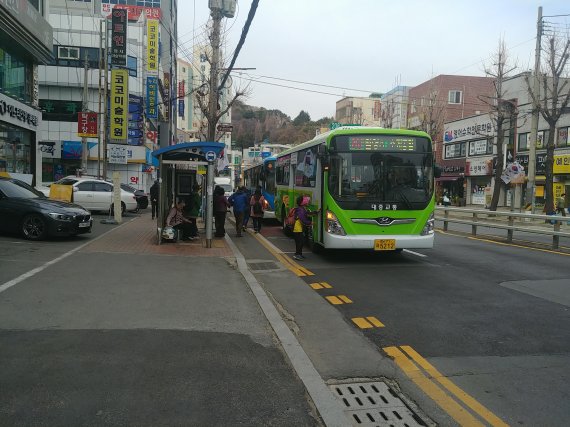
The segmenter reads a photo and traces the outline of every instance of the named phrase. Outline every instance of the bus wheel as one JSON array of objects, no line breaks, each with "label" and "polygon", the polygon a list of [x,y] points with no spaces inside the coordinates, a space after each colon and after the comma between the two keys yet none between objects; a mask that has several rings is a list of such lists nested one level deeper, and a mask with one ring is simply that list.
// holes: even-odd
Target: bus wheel
[{"label": "bus wheel", "polygon": [[321,245],[317,243],[312,242],[311,247],[311,251],[316,254],[321,254],[325,253],[325,248]]},{"label": "bus wheel", "polygon": [[401,254],[403,250],[401,247],[400,249],[396,249],[392,252],[395,254]]}]

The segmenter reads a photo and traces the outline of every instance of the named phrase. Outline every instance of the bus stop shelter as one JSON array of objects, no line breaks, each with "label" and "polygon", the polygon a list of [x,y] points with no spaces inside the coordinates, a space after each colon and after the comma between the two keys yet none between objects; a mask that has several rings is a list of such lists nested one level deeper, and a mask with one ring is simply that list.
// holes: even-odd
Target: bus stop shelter
[{"label": "bus stop shelter", "polygon": [[[157,220],[157,234],[158,244],[162,244],[162,233],[168,213],[178,198],[190,195],[194,186],[197,184],[202,186],[202,195],[206,197],[202,209],[204,214],[206,230],[206,247],[210,248],[212,244],[214,175],[216,166],[215,162],[224,148],[225,144],[217,142],[192,142],[178,144],[152,151],[152,156],[158,159],[160,193]],[[204,166],[206,170],[206,176],[205,183],[199,172]]]}]

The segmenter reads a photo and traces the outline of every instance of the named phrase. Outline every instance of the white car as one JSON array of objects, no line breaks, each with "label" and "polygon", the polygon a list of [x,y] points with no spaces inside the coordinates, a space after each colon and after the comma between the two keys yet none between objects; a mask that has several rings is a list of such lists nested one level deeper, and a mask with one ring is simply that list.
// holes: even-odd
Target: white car
[{"label": "white car", "polygon": [[[69,185],[73,186],[73,198],[72,202],[92,211],[103,211],[107,212],[112,208],[113,202],[113,184],[100,179],[89,177],[82,177],[68,176],[54,183],[61,185]],[[137,202],[134,194],[121,189],[121,209],[123,213],[126,211],[133,211],[137,209]],[[49,197],[49,187],[42,187],[37,189]]]}]

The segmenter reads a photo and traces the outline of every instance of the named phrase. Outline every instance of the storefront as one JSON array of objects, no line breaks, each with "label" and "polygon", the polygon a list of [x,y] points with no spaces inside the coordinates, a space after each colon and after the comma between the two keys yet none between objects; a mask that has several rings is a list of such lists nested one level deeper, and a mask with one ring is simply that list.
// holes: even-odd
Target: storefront
[{"label": "storefront", "polygon": [[565,194],[565,205],[567,208],[570,204],[570,153],[566,154],[556,155],[555,154],[553,164],[553,172],[555,181],[554,186],[554,192],[555,200],[563,194]]},{"label": "storefront", "polygon": [[484,206],[488,204],[486,200],[486,196],[491,188],[493,161],[492,157],[484,157],[480,158],[471,158],[467,159],[467,165],[466,170],[468,195],[467,196],[466,204],[479,205]]},{"label": "storefront", "polygon": [[461,204],[465,199],[465,181],[464,177],[465,173],[465,159],[458,159],[454,160],[443,160],[440,166],[441,170],[441,176],[436,179],[436,200],[440,204],[444,194],[447,194],[449,198],[457,204]]}]

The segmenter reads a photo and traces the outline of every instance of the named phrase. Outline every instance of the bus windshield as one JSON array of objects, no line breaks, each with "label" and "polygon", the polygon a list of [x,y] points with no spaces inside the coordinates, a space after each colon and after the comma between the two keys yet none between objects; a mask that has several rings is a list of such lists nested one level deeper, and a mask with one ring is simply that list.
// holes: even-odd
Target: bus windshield
[{"label": "bus windshield", "polygon": [[421,152],[355,151],[348,152],[335,152],[331,157],[328,186],[330,193],[343,209],[376,209],[375,205],[380,204],[384,205],[389,204],[391,209],[424,209],[431,200],[433,189],[433,156],[431,152]]}]

